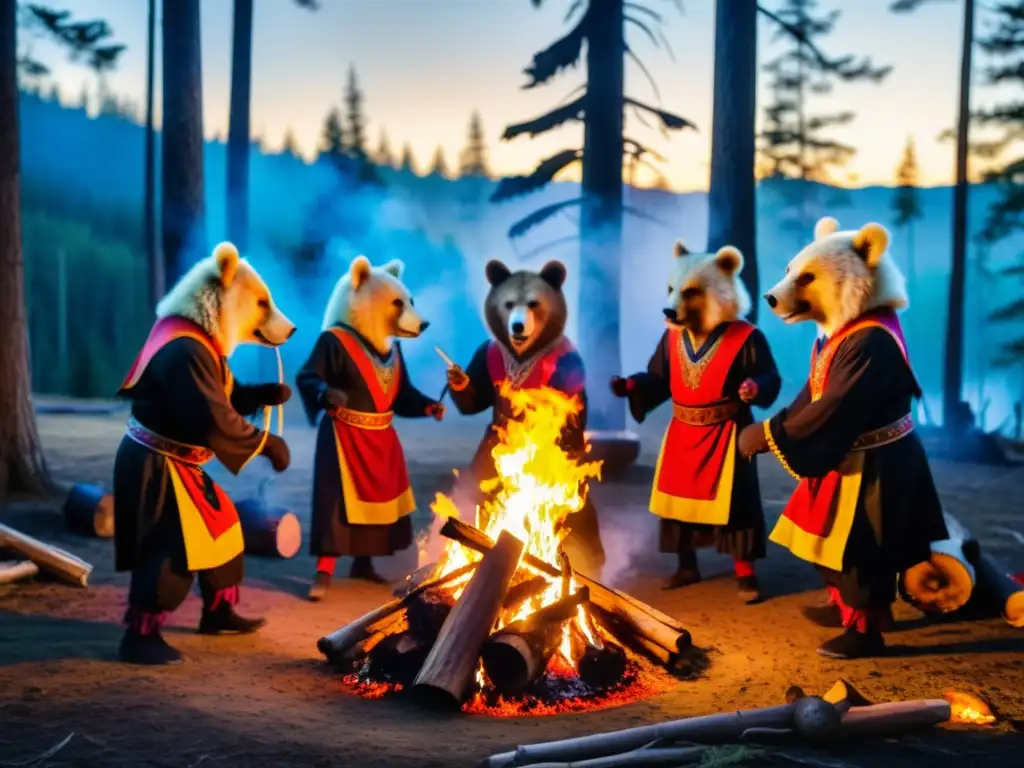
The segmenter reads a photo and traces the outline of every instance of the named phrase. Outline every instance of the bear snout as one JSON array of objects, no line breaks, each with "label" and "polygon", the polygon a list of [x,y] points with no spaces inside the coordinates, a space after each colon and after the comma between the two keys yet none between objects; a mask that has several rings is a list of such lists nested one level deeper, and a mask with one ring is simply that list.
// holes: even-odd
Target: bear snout
[{"label": "bear snout", "polygon": [[673,308],[669,308],[667,307],[663,309],[664,316],[671,320],[677,319],[677,311]]},{"label": "bear snout", "polygon": [[522,334],[525,329],[525,324],[520,321],[516,321],[511,324],[511,329],[513,333],[518,334]]},{"label": "bear snout", "polygon": [[764,298],[770,308],[775,309],[778,303],[778,302],[774,295],[770,293],[764,294]]},{"label": "bear snout", "polygon": [[420,331],[421,333],[425,331],[430,326],[430,322],[428,321],[421,321],[420,324]]}]

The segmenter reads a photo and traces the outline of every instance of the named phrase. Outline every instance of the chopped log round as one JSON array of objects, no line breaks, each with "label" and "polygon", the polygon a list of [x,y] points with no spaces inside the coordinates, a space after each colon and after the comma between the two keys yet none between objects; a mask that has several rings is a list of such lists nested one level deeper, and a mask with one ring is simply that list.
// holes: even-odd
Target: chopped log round
[{"label": "chopped log round", "polygon": [[438,637],[414,682],[412,691],[421,702],[448,709],[460,708],[470,689],[481,651],[491,629],[498,617],[510,583],[518,567],[524,543],[504,530],[492,548],[485,554],[445,622]]},{"label": "chopped log round", "polygon": [[997,560],[985,552],[980,552],[975,564],[978,575],[978,588],[984,598],[996,606],[1008,624],[1016,628],[1024,628],[1024,586],[1011,576],[1009,570]]},{"label": "chopped log round", "polygon": [[512,633],[498,633],[489,639],[480,653],[486,675],[498,693],[509,696],[521,693],[543,673],[553,649],[548,648],[542,631],[535,636]]},{"label": "chopped log round", "polygon": [[72,585],[84,587],[88,586],[88,578],[93,569],[92,565],[65,551],[47,544],[0,523],[0,547],[14,551],[33,562],[42,569]]},{"label": "chopped log round", "polygon": [[390,635],[377,644],[369,653],[370,674],[377,679],[383,679],[406,686],[413,682],[429,652],[429,645],[424,645],[407,632]]},{"label": "chopped log round", "polygon": [[431,589],[423,592],[411,599],[408,605],[408,622],[411,635],[418,641],[429,646],[433,644],[452,609],[454,602],[449,594],[440,590]]},{"label": "chopped log round", "polygon": [[259,499],[247,499],[236,505],[243,532],[246,554],[262,557],[289,559],[300,550],[302,538],[301,527],[297,516],[292,512],[285,509],[268,507]]},{"label": "chopped log round", "polygon": [[111,538],[114,534],[114,500],[112,495],[106,492],[101,485],[80,483],[72,486],[64,506],[64,519],[67,530],[80,535],[99,538]]},{"label": "chopped log round", "polygon": [[606,645],[601,648],[588,647],[585,651],[578,664],[578,669],[580,677],[585,683],[599,689],[609,687],[621,682],[626,672],[627,658],[621,647],[614,645]]},{"label": "chopped log round", "polygon": [[922,612],[943,614],[955,611],[967,604],[974,590],[976,575],[971,556],[978,551],[972,536],[962,524],[948,512],[944,513],[949,539],[931,543],[932,556],[929,560],[918,564],[901,574],[898,581],[901,598]]}]

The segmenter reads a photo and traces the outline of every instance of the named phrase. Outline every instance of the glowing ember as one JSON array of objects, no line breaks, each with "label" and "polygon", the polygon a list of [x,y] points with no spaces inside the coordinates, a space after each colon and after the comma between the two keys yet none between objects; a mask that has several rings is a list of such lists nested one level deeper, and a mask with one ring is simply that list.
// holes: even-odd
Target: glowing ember
[{"label": "glowing ember", "polygon": [[986,725],[994,723],[996,719],[989,706],[980,698],[968,693],[953,691],[945,692],[944,699],[951,705],[951,722],[980,725]]},{"label": "glowing ember", "polygon": [[[499,441],[492,454],[498,477],[480,485],[486,499],[475,511],[475,527],[494,542],[506,531],[525,544],[508,596],[518,591],[519,599],[506,601],[490,636],[506,627],[515,634],[539,612],[581,589],[560,551],[567,516],[584,509],[588,481],[601,479],[601,463],[568,453],[558,445],[566,422],[580,411],[580,401],[551,389],[521,391],[505,386],[500,395],[510,402],[513,417],[499,433]],[[616,642],[620,631],[595,621],[585,601],[559,617],[547,637],[538,660],[517,688],[487,679],[483,660],[477,666],[474,685],[463,711],[501,716],[544,715],[616,706],[663,691],[676,682],[664,670]],[[400,629],[380,631],[362,646],[362,656],[352,660],[352,671],[344,677],[345,688],[371,699],[411,686],[449,614],[475,573],[471,566],[483,556],[450,538],[433,568],[421,568],[414,577],[417,583],[434,582],[461,569],[466,572],[428,589],[405,607]],[[460,517],[454,499],[439,493],[430,507],[440,519]],[[561,578],[537,570],[537,561],[563,567]],[[426,553],[426,541],[419,541],[421,557]],[[487,668],[505,675],[506,666]],[[527,555],[537,558],[533,565],[524,562]],[[674,658],[672,648],[664,654]]]}]

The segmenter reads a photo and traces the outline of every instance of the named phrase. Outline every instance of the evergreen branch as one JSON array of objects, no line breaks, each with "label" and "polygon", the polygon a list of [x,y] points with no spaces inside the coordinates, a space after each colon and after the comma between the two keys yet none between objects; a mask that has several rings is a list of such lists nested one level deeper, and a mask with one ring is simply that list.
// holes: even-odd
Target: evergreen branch
[{"label": "evergreen branch", "polygon": [[1018,299],[1012,303],[997,310],[989,314],[988,319],[991,322],[1006,322],[1015,320],[1024,319],[1024,299]]},{"label": "evergreen branch", "polygon": [[890,3],[889,10],[895,13],[903,13],[915,11],[921,6],[936,2],[942,0],[896,0]]},{"label": "evergreen branch", "polygon": [[815,58],[822,68],[827,69],[833,68],[834,62],[826,57],[817,47],[799,25],[786,21],[782,15],[773,12],[759,4],[756,10],[775,23],[784,31],[799,42],[803,44]]},{"label": "evergreen branch", "polygon": [[661,184],[666,185],[668,182],[667,178],[661,169],[657,167],[652,163],[638,156],[635,161],[649,169],[655,176]]},{"label": "evergreen branch", "polygon": [[666,158],[656,151],[648,147],[629,137],[623,137],[623,144],[633,148],[627,152],[630,155],[638,158],[644,155],[648,155],[661,162],[665,162]]},{"label": "evergreen branch", "polygon": [[528,261],[534,259],[542,253],[560,245],[579,242],[579,234],[575,234],[556,239],[543,244],[524,254],[517,254],[520,261]]},{"label": "evergreen branch", "polygon": [[28,56],[24,56],[17,60],[17,66],[19,73],[27,77],[42,77],[49,74],[50,70],[47,66],[36,60]]},{"label": "evergreen branch", "polygon": [[511,140],[525,133],[532,137],[549,131],[571,120],[579,120],[583,114],[586,94],[569,103],[533,119],[525,122],[511,125],[506,128],[502,136],[503,141]]},{"label": "evergreen branch", "polygon": [[523,88],[529,89],[545,83],[565,68],[575,67],[579,63],[589,21],[590,8],[576,26],[566,35],[558,40],[546,49],[535,54],[531,63],[523,72],[531,79]]},{"label": "evergreen branch", "polygon": [[673,64],[676,63],[676,58],[674,51],[663,30],[659,27],[656,31],[663,48],[665,50]]},{"label": "evergreen branch", "polygon": [[631,10],[647,15],[659,24],[664,24],[664,17],[659,13],[636,2],[624,2],[624,9]]},{"label": "evergreen branch", "polygon": [[[574,0],[567,12],[563,20],[563,23],[568,23],[577,12],[582,8],[584,0]],[[535,3],[535,7],[539,7],[539,3]]]},{"label": "evergreen branch", "polygon": [[583,84],[578,86],[568,93],[561,101],[558,105],[560,107],[568,103],[570,99],[577,95],[586,90],[586,86],[587,85]]},{"label": "evergreen branch", "polygon": [[581,160],[583,150],[569,149],[560,152],[540,162],[531,174],[527,176],[512,176],[501,179],[490,199],[495,203],[528,194],[539,190],[552,181],[557,174],[572,164]]},{"label": "evergreen branch", "polygon": [[660,107],[662,101],[660,91],[656,82],[651,74],[642,61],[632,50],[627,44],[625,47],[625,53],[639,68],[649,84]]},{"label": "evergreen branch", "polygon": [[622,213],[625,214],[631,215],[637,218],[664,226],[668,226],[667,222],[657,217],[642,211],[632,206],[622,206]]},{"label": "evergreen branch", "polygon": [[1013,276],[1024,277],[1024,264],[1020,265],[1017,265],[1006,268],[1000,271],[1000,274],[1007,276]]},{"label": "evergreen branch", "polygon": [[631,106],[632,112],[639,122],[645,127],[653,130],[653,126],[649,123],[644,115],[640,110],[635,107]]},{"label": "evergreen branch", "polygon": [[696,126],[691,122],[681,117],[663,110],[652,107],[635,99],[627,97],[624,103],[645,111],[657,117],[662,123],[665,129],[670,130],[678,130],[689,128],[696,130]]},{"label": "evergreen branch", "polygon": [[627,24],[632,23],[644,32],[648,37],[656,48],[660,48],[660,44],[654,32],[643,22],[626,14],[625,21]]},{"label": "evergreen branch", "polygon": [[557,213],[569,207],[583,204],[583,198],[579,197],[548,205],[536,210],[514,223],[508,230],[508,239],[515,239],[522,236],[528,231],[541,224]]}]

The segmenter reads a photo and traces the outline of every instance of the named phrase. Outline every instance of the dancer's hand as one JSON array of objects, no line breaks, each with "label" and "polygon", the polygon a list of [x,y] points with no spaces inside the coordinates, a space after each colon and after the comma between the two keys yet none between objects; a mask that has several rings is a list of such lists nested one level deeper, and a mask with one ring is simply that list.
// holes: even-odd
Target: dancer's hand
[{"label": "dancer's hand", "polygon": [[432,417],[437,421],[442,421],[444,417],[446,409],[444,404],[440,402],[435,402],[430,404],[426,408],[426,414],[431,417]]},{"label": "dancer's hand", "polygon": [[634,384],[631,379],[615,376],[610,381],[610,388],[613,394],[617,397],[623,398],[628,396],[628,393],[634,388]]},{"label": "dancer's hand", "polygon": [[333,388],[327,388],[324,392],[322,397],[325,407],[346,408],[348,401],[348,396],[344,391]]},{"label": "dancer's hand", "polygon": [[276,383],[277,382],[258,385],[258,399],[261,405],[266,406],[276,406],[284,404],[291,398],[292,392],[288,384]]},{"label": "dancer's hand", "polygon": [[447,369],[447,380],[449,388],[456,393],[464,390],[468,387],[470,380],[468,376],[462,368],[458,366],[452,366]]},{"label": "dancer's hand", "polygon": [[753,401],[757,396],[759,392],[759,388],[756,382],[751,378],[746,378],[741,384],[738,391],[739,396],[741,400],[748,403]]},{"label": "dancer's hand", "polygon": [[279,473],[284,471],[290,466],[290,451],[285,441],[277,435],[268,433],[261,453],[270,461],[275,471]]},{"label": "dancer's hand", "polygon": [[762,423],[755,423],[744,428],[740,433],[738,440],[737,449],[744,458],[749,459],[759,453],[765,452],[768,448],[764,433],[764,427]]}]

